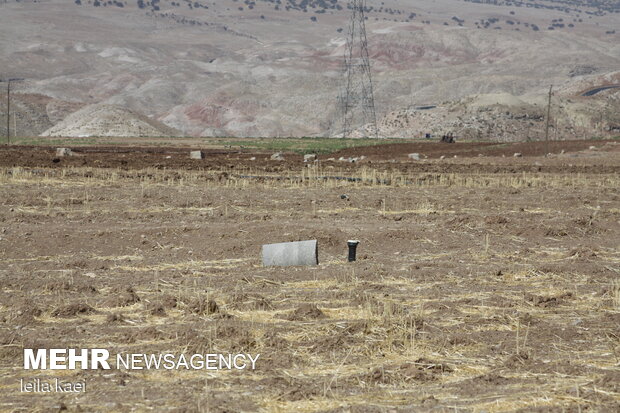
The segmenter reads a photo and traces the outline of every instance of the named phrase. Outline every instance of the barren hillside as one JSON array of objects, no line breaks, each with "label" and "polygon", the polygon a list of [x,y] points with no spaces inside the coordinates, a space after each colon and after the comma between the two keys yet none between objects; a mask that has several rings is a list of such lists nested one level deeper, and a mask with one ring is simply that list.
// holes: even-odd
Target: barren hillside
[{"label": "barren hillside", "polygon": [[[9,1],[0,5],[0,72],[3,77],[24,77],[26,81],[15,86],[15,120],[18,133],[40,134],[51,128],[55,134],[73,136],[85,132],[60,122],[68,115],[86,105],[111,105],[128,113],[120,119],[140,114],[189,136],[336,136],[340,130],[337,98],[342,85],[342,58],[349,16],[345,0],[188,2],[184,1],[70,1],[52,0],[39,2]],[[591,88],[619,81],[615,71],[620,67],[619,10],[618,2],[554,1],[480,3],[476,1],[369,1],[367,27],[376,91],[377,109],[382,136],[418,136],[428,130],[438,134],[450,129],[463,136],[505,140],[541,136],[540,114],[549,84],[555,84],[558,92],[554,97],[554,127],[560,137],[578,137],[614,133],[620,89],[610,89],[585,97],[579,95]],[[114,126],[114,132],[134,137],[139,132],[130,127]],[[491,102],[484,96],[502,96],[502,102]],[[32,106],[33,95],[48,102]],[[0,122],[4,119],[6,106],[2,98]],[[421,112],[415,108],[423,106],[437,106]]]}]

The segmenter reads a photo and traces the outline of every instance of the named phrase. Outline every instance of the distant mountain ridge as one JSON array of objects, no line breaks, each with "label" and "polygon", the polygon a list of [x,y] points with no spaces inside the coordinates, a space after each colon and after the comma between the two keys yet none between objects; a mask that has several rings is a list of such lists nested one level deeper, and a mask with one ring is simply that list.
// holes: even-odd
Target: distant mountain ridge
[{"label": "distant mountain ridge", "polygon": [[[126,136],[140,136],[146,130],[156,133],[198,136],[339,136],[341,120],[338,98],[343,86],[342,68],[349,14],[345,0],[282,0],[195,2],[186,1],[97,1],[46,0],[0,3],[0,73],[4,76],[25,77],[27,81],[15,86],[16,130],[31,134],[82,134],[91,127],[74,120],[62,123],[70,114],[86,107],[113,107],[114,118],[128,122],[129,127],[110,125],[107,110],[90,111],[88,116],[103,116],[94,122]],[[594,87],[604,84],[620,67],[620,36],[612,31],[620,24],[619,2],[555,1],[519,2],[465,2],[458,0],[415,1],[403,0],[368,1],[367,28],[378,114],[383,136],[418,136],[429,128],[438,133],[445,130],[490,139],[517,139],[528,131],[535,137],[541,134],[535,119],[550,84],[555,84],[558,126],[568,137],[582,135],[584,130],[601,131],[615,122],[612,116],[596,117],[598,113],[612,113],[618,100],[618,89],[596,94],[585,103],[576,90],[585,85]],[[515,113],[528,112],[527,120],[499,114],[497,104],[482,108],[470,106],[486,96],[511,95],[505,102],[526,102],[515,107]],[[423,113],[414,112],[412,108],[429,105],[437,108]],[[5,103],[0,98],[0,124],[4,124]],[[136,128],[138,118],[155,122]],[[479,109],[490,116],[476,115]]]}]

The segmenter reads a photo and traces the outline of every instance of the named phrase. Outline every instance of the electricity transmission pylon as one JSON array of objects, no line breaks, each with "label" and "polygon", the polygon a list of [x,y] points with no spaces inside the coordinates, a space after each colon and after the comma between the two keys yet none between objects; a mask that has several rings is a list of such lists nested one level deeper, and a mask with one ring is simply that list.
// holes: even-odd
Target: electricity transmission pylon
[{"label": "electricity transmission pylon", "polygon": [[365,14],[366,0],[352,0],[349,7],[352,11],[344,57],[344,69],[345,87],[342,93],[341,99],[343,118],[343,129],[342,134],[343,138],[350,137],[354,128],[360,128],[364,137],[378,137],[378,132],[373,91],[373,86],[365,25]]}]

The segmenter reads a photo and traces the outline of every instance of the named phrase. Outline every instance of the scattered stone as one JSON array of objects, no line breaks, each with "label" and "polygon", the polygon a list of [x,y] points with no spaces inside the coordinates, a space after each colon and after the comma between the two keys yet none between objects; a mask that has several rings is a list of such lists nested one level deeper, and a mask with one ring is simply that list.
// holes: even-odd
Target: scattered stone
[{"label": "scattered stone", "polygon": [[520,153],[514,153],[513,157],[518,158],[516,157],[520,157],[524,156]]},{"label": "scattered stone", "polygon": [[56,151],[56,156],[60,157],[67,156],[73,156],[73,153],[71,149],[67,148],[57,148]]},{"label": "scattered stone", "polygon": [[598,148],[595,146],[591,146],[590,145],[589,150],[595,150]]},{"label": "scattered stone", "polygon": [[278,152],[271,155],[270,159],[273,160],[280,161],[284,161],[284,158],[282,153]]},{"label": "scattered stone", "polygon": [[343,194],[339,197],[344,200],[348,200],[349,198],[349,196],[345,194]]},{"label": "scattered stone", "polygon": [[445,159],[445,157],[444,155],[440,156],[439,160],[440,159],[441,160]]},{"label": "scattered stone", "polygon": [[420,154],[418,153],[412,153],[408,155],[408,158],[414,160],[420,160],[421,158],[420,159]]},{"label": "scattered stone", "polygon": [[256,157],[252,157],[248,160],[253,161],[257,160],[256,159]]},{"label": "scattered stone", "polygon": [[313,162],[317,160],[317,155],[315,154],[307,154],[305,155],[304,156],[304,161],[305,163],[309,162]]},{"label": "scattered stone", "polygon": [[190,159],[195,159],[199,160],[204,159],[204,153],[201,151],[191,151],[190,154]]},{"label": "scattered stone", "polygon": [[335,158],[331,157],[333,158],[328,158],[327,161],[335,161]]},{"label": "scattered stone", "polygon": [[560,154],[564,154],[565,152],[565,151],[563,148],[560,152]]},{"label": "scattered stone", "polygon": [[166,156],[165,159],[170,159],[173,157],[171,156]]}]

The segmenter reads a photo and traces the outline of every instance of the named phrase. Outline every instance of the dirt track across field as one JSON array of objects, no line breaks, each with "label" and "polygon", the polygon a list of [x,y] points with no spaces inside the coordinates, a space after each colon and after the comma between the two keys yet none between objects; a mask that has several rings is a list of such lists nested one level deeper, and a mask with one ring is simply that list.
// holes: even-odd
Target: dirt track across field
[{"label": "dirt track across field", "polygon": [[[490,149],[487,145],[461,146],[456,158],[440,160],[438,145],[352,149],[330,157],[368,156],[358,163],[325,161],[305,166],[298,155],[286,155],[285,162],[269,161],[266,153],[208,153],[205,160],[189,161],[188,149],[76,148],[76,155],[56,161],[52,149],[13,147],[0,149],[0,411],[70,411],[267,412],[574,411],[618,412],[620,402],[620,144],[587,141],[548,158],[536,156],[536,145]],[[256,371],[25,371],[22,367],[22,348],[105,348],[114,353],[260,353]],[[318,239],[320,266],[304,268],[263,268],[259,257],[263,243]],[[87,382],[85,394],[24,394],[19,391],[20,379],[56,379]],[[361,240],[356,263],[346,263],[348,238]],[[431,160],[409,161],[408,152],[426,153]],[[356,179],[324,179],[325,175]]]}]

